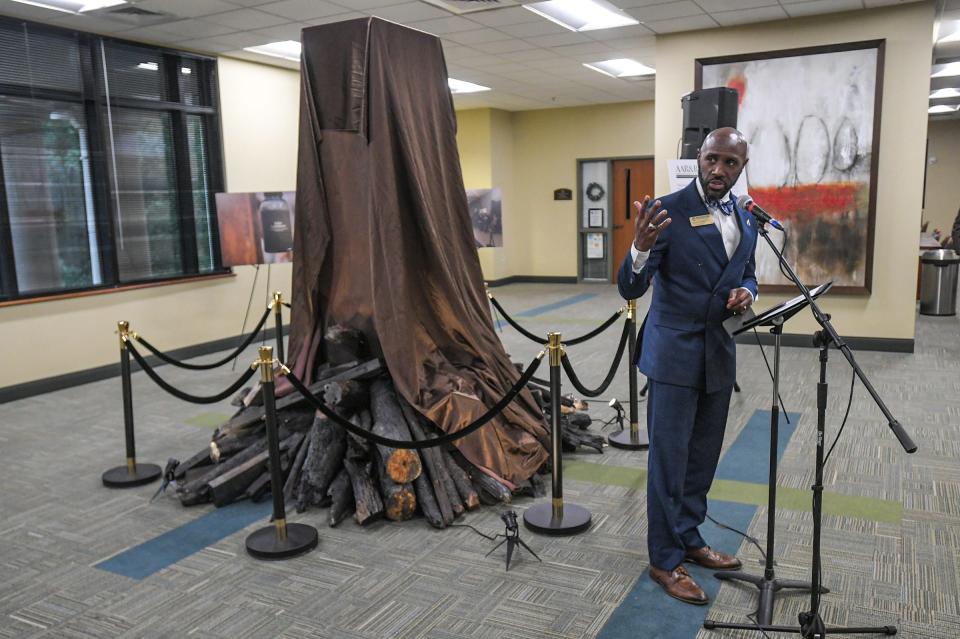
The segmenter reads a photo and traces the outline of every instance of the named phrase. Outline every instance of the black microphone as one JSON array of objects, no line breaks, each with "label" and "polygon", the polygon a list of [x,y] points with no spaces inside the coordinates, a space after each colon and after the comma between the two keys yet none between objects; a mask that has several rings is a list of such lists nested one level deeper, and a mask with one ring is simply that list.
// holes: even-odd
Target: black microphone
[{"label": "black microphone", "polygon": [[750,212],[762,225],[768,223],[775,228],[784,231],[782,224],[763,210],[759,205],[757,205],[749,195],[741,195],[737,201],[737,206]]}]

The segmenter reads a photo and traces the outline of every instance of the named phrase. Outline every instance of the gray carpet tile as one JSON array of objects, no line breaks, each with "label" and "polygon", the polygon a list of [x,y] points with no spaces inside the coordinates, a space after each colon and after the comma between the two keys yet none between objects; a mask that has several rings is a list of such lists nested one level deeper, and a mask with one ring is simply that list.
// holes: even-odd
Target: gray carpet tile
[{"label": "gray carpet tile", "polygon": [[[361,528],[348,520],[335,530],[326,526],[324,510],[289,517],[318,527],[321,545],[314,552],[289,562],[259,562],[245,555],[243,540],[261,521],[138,582],[94,567],[100,561],[196,518],[213,507],[182,508],[171,496],[148,503],[158,484],[125,491],[103,489],[99,474],[124,461],[119,379],[112,379],[0,406],[0,637],[262,637],[495,639],[595,637],[647,567],[644,490],[568,479],[564,499],[590,509],[594,523],[589,533],[567,539],[522,534],[544,563],[521,550],[506,573],[503,548],[485,557],[492,544],[464,527],[435,531],[420,520]],[[960,633],[960,319],[918,317],[915,354],[857,352],[858,362],[921,448],[914,456],[904,454],[861,385],[856,384],[849,422],[826,468],[825,485],[833,493],[901,503],[902,520],[892,523],[836,514],[823,518],[824,584],[833,591],[823,598],[822,613],[828,624],[899,625],[899,636],[953,639]],[[228,403],[200,407],[172,399],[138,372],[134,376],[138,459],[163,464],[168,457],[186,458],[209,442],[211,413],[231,414]],[[517,284],[491,290],[512,315],[587,293],[596,297],[517,320],[536,334],[558,329],[568,338],[589,331],[623,304],[613,286]],[[807,491],[813,479],[817,354],[813,349],[785,348],[782,360],[782,397],[789,411],[804,414],[781,462],[780,485]],[[729,447],[755,410],[770,408],[769,381],[759,347],[739,346],[738,377],[744,391],[733,398],[724,449]],[[778,577],[805,579],[810,574],[811,513],[778,509],[776,554]],[[619,322],[595,340],[567,349],[581,381],[592,387],[604,377],[621,331]],[[235,368],[199,373],[163,366],[161,376],[195,394],[214,394],[236,379],[256,354],[251,346]],[[756,606],[755,588],[724,583],[709,612],[714,620],[743,622]],[[839,353],[831,353],[828,437],[831,442],[846,406],[851,376]],[[572,456],[579,461],[644,469],[646,454],[607,448],[604,455],[586,452]],[[513,360],[526,364],[541,349],[505,325],[500,335]],[[775,619],[788,624],[810,605],[806,595],[792,594],[777,597]],[[628,395],[625,371],[591,410],[596,424],[613,416],[605,400]],[[462,520],[488,533],[503,531],[496,507],[467,514]],[[745,542],[738,553],[752,572],[760,572],[759,551]],[[763,540],[766,508],[759,505],[748,530]],[[698,638],[757,637],[757,633],[701,631]],[[149,338],[149,317],[133,327]],[[513,507],[520,511],[535,501],[519,498]],[[722,507],[710,512],[722,520]]]}]

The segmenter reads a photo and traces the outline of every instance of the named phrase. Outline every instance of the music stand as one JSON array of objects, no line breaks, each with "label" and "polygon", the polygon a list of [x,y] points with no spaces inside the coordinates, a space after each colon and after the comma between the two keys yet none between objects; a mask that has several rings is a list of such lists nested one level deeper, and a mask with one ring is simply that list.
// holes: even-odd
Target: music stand
[{"label": "music stand", "polygon": [[[774,339],[773,389],[772,397],[770,427],[767,528],[767,544],[763,577],[740,571],[723,571],[715,573],[715,577],[722,580],[733,580],[747,582],[758,587],[760,594],[756,615],[758,626],[771,626],[775,593],[782,589],[810,590],[813,586],[808,582],[775,578],[774,551],[778,450],[778,433],[780,406],[779,401],[779,376],[782,327],[786,321],[810,303],[801,295],[755,315],[751,313],[730,318],[724,322],[724,327],[733,337],[757,327],[769,327]],[[710,628],[727,628],[754,629],[754,625],[718,623],[706,620],[704,626]],[[834,282],[829,281],[810,290],[811,299],[815,299],[829,290]],[[822,588],[821,593],[829,592]]]}]

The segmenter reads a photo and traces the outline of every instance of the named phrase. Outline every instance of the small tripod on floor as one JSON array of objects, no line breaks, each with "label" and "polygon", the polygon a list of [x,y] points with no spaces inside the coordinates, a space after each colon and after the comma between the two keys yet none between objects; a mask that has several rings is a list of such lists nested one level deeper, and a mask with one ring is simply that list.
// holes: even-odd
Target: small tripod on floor
[{"label": "small tripod on floor", "polygon": [[511,560],[514,550],[518,544],[532,554],[539,561],[543,562],[538,556],[519,536],[519,530],[516,512],[509,510],[501,513],[500,518],[504,521],[506,528],[504,534],[498,534],[493,538],[500,537],[505,537],[484,556],[488,556],[505,543],[507,544],[506,563],[506,570],[509,570]]}]

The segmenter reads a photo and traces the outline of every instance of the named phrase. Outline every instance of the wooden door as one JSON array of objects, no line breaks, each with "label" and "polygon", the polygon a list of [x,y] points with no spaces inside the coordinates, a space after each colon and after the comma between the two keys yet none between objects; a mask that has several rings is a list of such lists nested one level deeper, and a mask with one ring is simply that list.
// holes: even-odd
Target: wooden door
[{"label": "wooden door", "polygon": [[630,248],[634,235],[635,211],[633,207],[633,201],[642,201],[644,195],[654,196],[654,160],[649,159],[641,160],[616,160],[612,162],[613,178],[613,189],[611,219],[613,232],[611,252],[612,260],[612,281],[616,282],[617,273]]}]

